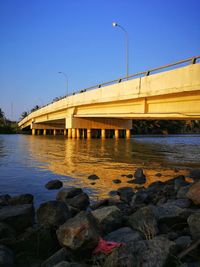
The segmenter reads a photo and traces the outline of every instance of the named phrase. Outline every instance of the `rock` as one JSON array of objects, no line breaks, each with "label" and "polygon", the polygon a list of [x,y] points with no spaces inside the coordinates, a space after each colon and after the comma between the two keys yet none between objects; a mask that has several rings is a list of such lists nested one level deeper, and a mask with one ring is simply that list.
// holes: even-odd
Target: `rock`
[{"label": "rock", "polygon": [[131,184],[135,184],[136,179],[135,181],[135,179],[130,179],[132,180],[128,180],[127,183]]},{"label": "rock", "polygon": [[134,242],[131,242],[125,246],[117,248],[107,257],[103,267],[136,267],[140,266],[145,267],[156,267],[171,266],[169,263],[167,266],[167,262],[170,255],[171,251],[175,245],[175,243],[165,238],[158,236],[151,240]]},{"label": "rock", "polygon": [[37,215],[38,223],[46,228],[53,228],[55,229],[62,224],[66,222],[65,221],[71,217],[71,213],[67,205],[64,203],[60,201],[47,201],[49,202],[42,203],[38,209],[37,211]]},{"label": "rock", "polygon": [[118,195],[118,192],[116,190],[112,190],[109,192],[109,196],[113,197],[114,196]]},{"label": "rock", "polygon": [[31,194],[23,194],[18,196],[12,197],[10,197],[8,201],[8,204],[11,205],[18,205],[29,204],[33,204],[34,196]]},{"label": "rock", "polygon": [[143,169],[142,168],[138,168],[138,170],[137,168],[134,174],[135,179],[136,177],[135,182],[137,184],[141,184],[146,182],[146,177],[143,172]]},{"label": "rock", "polygon": [[160,223],[164,223],[168,225],[170,225],[174,227],[183,227],[183,226],[186,221],[188,216],[189,216],[190,212],[175,205],[171,205],[171,204],[166,203],[161,205],[160,206],[154,207],[154,214],[155,214],[157,219],[159,222]]},{"label": "rock", "polygon": [[194,169],[190,171],[189,176],[189,177],[194,179],[195,180],[199,180],[200,178],[200,169]]},{"label": "rock", "polygon": [[34,210],[32,205],[30,204],[26,204],[22,205],[10,206],[5,206],[0,209],[0,222],[4,222],[8,224],[10,226],[17,232],[21,232],[26,228],[33,225],[34,219]]},{"label": "rock", "polygon": [[125,201],[123,202],[129,203],[131,201],[134,194],[133,188],[129,187],[122,187],[118,189],[117,192],[120,197],[120,200]]},{"label": "rock", "polygon": [[145,192],[147,191],[142,189],[140,190],[134,194],[134,196],[132,198],[131,203],[131,207],[138,207],[142,204],[148,204],[150,202],[150,198],[147,192]]},{"label": "rock", "polygon": [[160,173],[156,173],[155,176],[157,177],[161,177],[163,175]]},{"label": "rock", "polygon": [[120,227],[122,223],[122,214],[119,209],[115,206],[107,206],[109,207],[105,207],[97,209],[93,211],[92,210],[92,215],[96,218],[100,226],[100,227],[104,233],[108,233]]},{"label": "rock", "polygon": [[81,211],[81,212],[74,217],[70,219],[65,223],[61,226],[59,228],[56,233],[59,241],[60,245],[68,248],[72,250],[73,251],[80,252],[84,253],[93,250],[96,246],[98,242],[99,238],[99,234],[97,226],[97,222],[96,220],[90,212]]},{"label": "rock", "polygon": [[3,245],[0,245],[0,266],[5,267],[9,267],[13,266],[14,262],[14,255],[12,251],[7,247]]},{"label": "rock", "polygon": [[173,205],[177,206],[184,209],[185,208],[189,208],[192,202],[193,201],[188,200],[190,199],[185,199],[186,198],[182,199],[169,199],[166,203],[166,204]]},{"label": "rock", "polygon": [[94,174],[87,177],[89,178],[87,179],[91,180],[95,180],[100,179],[97,175]]},{"label": "rock", "polygon": [[190,232],[192,236],[192,237],[194,240],[200,238],[200,213],[198,212],[193,214],[192,214],[188,217],[187,222],[189,226]]},{"label": "rock", "polygon": [[60,190],[57,195],[56,198],[57,200],[65,202],[66,201],[69,199],[74,197],[84,192],[83,191],[81,188],[66,188],[61,190]]},{"label": "rock", "polygon": [[192,186],[190,185],[192,184],[188,185],[180,187],[180,188],[177,193],[176,198],[178,199],[182,199],[186,198],[187,200],[187,192],[188,192],[190,187]]},{"label": "rock", "polygon": [[189,246],[192,242],[192,240],[190,236],[180,236],[182,237],[178,237],[175,241],[176,245],[181,249],[183,249]]},{"label": "rock", "polygon": [[133,178],[133,175],[131,174],[126,175],[127,178]]},{"label": "rock", "polygon": [[113,183],[117,184],[121,183],[121,180],[117,179],[115,179],[114,178]]},{"label": "rock", "polygon": [[11,197],[9,196],[11,195],[6,194],[4,195],[0,195],[0,207],[3,206],[5,206],[9,204],[8,202]]},{"label": "rock", "polygon": [[128,225],[134,229],[140,231],[146,239],[152,239],[158,232],[157,222],[156,218],[154,214],[153,208],[150,206],[145,207],[141,208],[131,215],[128,219]]},{"label": "rock", "polygon": [[94,210],[95,210],[99,208],[104,207],[109,205],[109,199],[107,198],[105,199],[101,199],[103,200],[98,201],[90,206],[91,209]]},{"label": "rock", "polygon": [[137,231],[133,230],[129,227],[123,227],[116,230],[114,231],[105,236],[104,237],[105,240],[119,242],[125,243],[137,241],[142,239],[140,233]]},{"label": "rock", "polygon": [[173,179],[172,179],[174,183],[174,187],[175,191],[178,191],[182,186],[186,186],[187,185],[191,183],[189,183],[185,180],[185,176],[181,175],[180,175],[178,176]]},{"label": "rock", "polygon": [[0,243],[3,243],[1,242],[3,238],[4,239],[11,238],[11,239],[15,238],[16,234],[15,230],[7,224],[5,223],[3,223],[1,221],[0,226]]},{"label": "rock", "polygon": [[196,183],[191,186],[186,194],[187,197],[191,200],[192,200],[195,205],[200,205],[200,181]]},{"label": "rock", "polygon": [[10,246],[16,254],[20,254],[23,252],[26,256],[28,255],[29,257],[45,259],[57,251],[60,247],[56,238],[55,232],[51,231],[51,229],[47,229],[43,227],[36,227],[34,228],[30,228],[26,229],[26,231],[19,236],[18,236],[16,241],[11,244],[10,245]]},{"label": "rock", "polygon": [[59,263],[58,264],[53,266],[54,267],[85,267],[89,266],[81,263],[71,262],[63,261]]},{"label": "rock", "polygon": [[72,198],[68,199],[65,200],[65,204],[66,203],[74,208],[78,209],[79,210],[86,210],[89,205],[90,205],[90,201],[88,195],[86,193],[82,193],[77,195]]},{"label": "rock", "polygon": [[41,267],[51,267],[57,264],[66,260],[69,260],[71,257],[71,253],[68,249],[64,248],[61,248],[61,249],[57,251],[47,259],[41,264]]},{"label": "rock", "polygon": [[53,180],[49,181],[48,184],[47,182],[45,186],[48,190],[59,189],[63,186],[63,185],[62,181],[58,180]]}]

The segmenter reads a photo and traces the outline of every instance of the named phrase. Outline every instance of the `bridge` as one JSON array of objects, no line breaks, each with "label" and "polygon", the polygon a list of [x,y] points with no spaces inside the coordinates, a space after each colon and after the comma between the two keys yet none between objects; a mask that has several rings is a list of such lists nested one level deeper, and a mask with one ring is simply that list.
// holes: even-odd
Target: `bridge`
[{"label": "bridge", "polygon": [[160,119],[175,120],[180,119],[185,120],[200,119],[200,66],[199,62],[200,56],[184,60],[132,75],[88,88],[80,91],[49,104],[31,113],[18,123],[21,128],[28,128],[32,129],[32,134],[51,134],[56,135],[61,133],[69,138],[91,137],[99,135],[104,138],[114,132],[115,139],[123,135],[127,138],[130,138],[130,131],[132,127],[132,119]]}]

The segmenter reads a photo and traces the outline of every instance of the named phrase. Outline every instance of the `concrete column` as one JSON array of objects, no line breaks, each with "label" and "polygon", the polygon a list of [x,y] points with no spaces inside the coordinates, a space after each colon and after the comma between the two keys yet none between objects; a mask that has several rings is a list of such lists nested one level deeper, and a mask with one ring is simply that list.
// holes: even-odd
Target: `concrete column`
[{"label": "concrete column", "polygon": [[72,138],[72,129],[70,128],[68,128],[68,138]]},{"label": "concrete column", "polygon": [[76,129],[74,127],[72,130],[72,138],[76,138]]},{"label": "concrete column", "polygon": [[80,138],[80,129],[76,129],[76,137],[79,138]]},{"label": "concrete column", "polygon": [[85,136],[85,129],[82,129],[82,137],[84,140]]},{"label": "concrete column", "polygon": [[126,139],[130,139],[130,129],[126,129]]},{"label": "concrete column", "polygon": [[40,129],[37,130],[37,135],[40,135]]},{"label": "concrete column", "polygon": [[87,129],[87,139],[91,139],[91,129]]},{"label": "concrete column", "polygon": [[104,139],[106,138],[106,133],[105,129],[101,129],[101,138]]},{"label": "concrete column", "polygon": [[65,137],[67,134],[67,130],[65,128],[63,134]]},{"label": "concrete column", "polygon": [[56,136],[56,129],[53,130],[53,135]]},{"label": "concrete column", "polygon": [[46,136],[46,129],[43,129],[43,135]]},{"label": "concrete column", "polygon": [[32,129],[32,135],[35,135],[36,132],[35,129]]},{"label": "concrete column", "polygon": [[118,139],[119,137],[119,130],[117,129],[115,129],[115,138]]}]

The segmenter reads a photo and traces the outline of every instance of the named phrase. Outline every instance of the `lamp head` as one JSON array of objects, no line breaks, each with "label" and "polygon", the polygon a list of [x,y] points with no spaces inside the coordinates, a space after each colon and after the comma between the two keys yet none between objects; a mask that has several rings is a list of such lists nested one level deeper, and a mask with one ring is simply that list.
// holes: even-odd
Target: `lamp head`
[{"label": "lamp head", "polygon": [[114,27],[118,26],[117,22],[112,22],[112,26]]}]

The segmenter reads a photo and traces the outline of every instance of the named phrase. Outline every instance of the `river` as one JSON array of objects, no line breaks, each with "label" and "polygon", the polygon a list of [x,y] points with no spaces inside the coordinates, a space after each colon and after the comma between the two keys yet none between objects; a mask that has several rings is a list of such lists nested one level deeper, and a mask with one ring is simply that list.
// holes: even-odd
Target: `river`
[{"label": "river", "polygon": [[[113,139],[93,139],[89,140],[83,139],[66,139],[62,136],[41,136],[19,135],[0,135],[0,194],[6,194],[15,195],[25,193],[30,193],[34,195],[36,206],[42,202],[55,198],[57,190],[49,191],[43,186],[50,180],[55,179],[59,179],[63,181],[64,187],[79,186],[83,188],[89,195],[94,200],[108,196],[109,192],[123,186],[136,186],[128,183],[130,179],[121,175],[128,174],[133,174],[137,167],[142,167],[147,178],[146,186],[156,180],[166,180],[182,174],[187,176],[189,169],[200,167],[200,135],[150,136],[134,136],[129,140],[121,139],[117,140]],[[92,181],[87,178],[90,174],[95,174],[99,176],[100,180]],[[120,184],[113,183],[114,179],[122,180]],[[161,177],[156,176],[157,173],[162,173]]]}]

